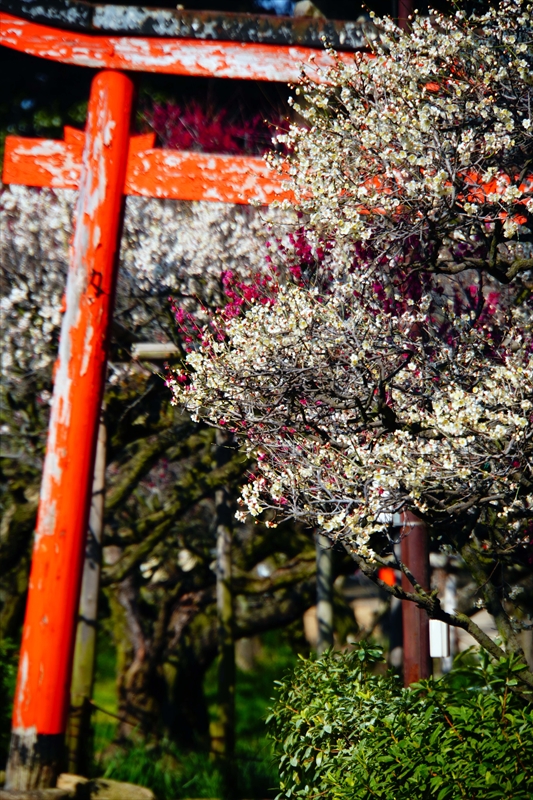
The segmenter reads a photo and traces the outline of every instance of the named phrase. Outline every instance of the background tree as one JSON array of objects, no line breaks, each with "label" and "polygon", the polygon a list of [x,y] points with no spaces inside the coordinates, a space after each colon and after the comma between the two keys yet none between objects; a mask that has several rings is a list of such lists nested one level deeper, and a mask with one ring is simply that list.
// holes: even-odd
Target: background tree
[{"label": "background tree", "polygon": [[[217,654],[214,554],[215,492],[228,485],[231,507],[250,462],[239,453],[232,453],[228,464],[216,465],[214,433],[170,406],[170,399],[158,365],[143,364],[131,358],[131,347],[138,339],[178,343],[168,298],[170,293],[192,313],[205,314],[204,308],[220,303],[225,293],[219,264],[243,277],[266,264],[260,244],[269,229],[264,211],[219,205],[128,200],[105,415],[108,432],[103,582],[110,629],[118,652],[119,740],[168,736],[183,746],[209,746],[209,728],[203,676]],[[4,317],[2,405],[3,526],[0,547],[2,566],[0,615],[2,637],[18,638],[23,615],[55,357],[67,263],[74,194],[6,186],[0,195],[6,224],[2,245],[3,313]],[[301,620],[303,612],[315,602],[313,539],[302,531],[276,538],[250,537],[250,527],[239,525],[235,532],[234,585],[237,611],[236,638],[248,637]],[[267,561],[269,577],[259,577],[256,566]]]}]

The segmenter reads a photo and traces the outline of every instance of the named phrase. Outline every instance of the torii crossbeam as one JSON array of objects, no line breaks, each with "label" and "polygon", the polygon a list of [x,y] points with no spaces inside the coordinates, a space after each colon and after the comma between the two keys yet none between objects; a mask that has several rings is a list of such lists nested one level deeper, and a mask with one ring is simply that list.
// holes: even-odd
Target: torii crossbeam
[{"label": "torii crossbeam", "polygon": [[[70,678],[101,401],[104,387],[118,257],[124,196],[128,194],[165,198],[246,203],[253,199],[265,204],[284,196],[279,175],[271,172],[260,158],[185,153],[154,148],[154,136],[130,136],[130,124],[133,108],[133,82],[125,71],[142,71],[184,75],[294,82],[312,53],[319,69],[333,64],[331,58],[322,48],[321,34],[340,49],[362,47],[365,38],[355,23],[298,22],[254,16],[140,9],[65,0],[36,4],[22,0],[0,0],[0,45],[54,61],[102,69],[92,82],[85,133],[66,127],[64,141],[7,137],[3,182],[79,190],[75,232],[72,247],[41,490],[13,716],[13,728],[6,786],[15,789],[53,786],[61,757],[68,709]],[[351,61],[352,55],[345,51],[339,57]]]}]

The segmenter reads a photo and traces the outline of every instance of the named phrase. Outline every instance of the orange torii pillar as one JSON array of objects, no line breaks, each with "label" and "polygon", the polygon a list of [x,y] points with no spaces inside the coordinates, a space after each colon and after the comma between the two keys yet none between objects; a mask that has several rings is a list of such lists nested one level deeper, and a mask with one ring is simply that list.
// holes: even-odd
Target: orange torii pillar
[{"label": "orange torii pillar", "polygon": [[12,735],[5,787],[26,790],[54,785],[62,762],[81,577],[90,502],[99,415],[104,385],[110,324],[114,297],[124,195],[240,203],[254,199],[263,204],[289,196],[281,187],[281,177],[270,170],[261,158],[197,154],[156,149],[153,134],[129,137],[133,92],[132,82],[121,70],[243,79],[294,81],[300,76],[300,64],[316,53],[316,64],[325,68],[333,63],[330,55],[305,47],[234,42],[99,35],[50,27],[4,13],[0,7],[0,44],[29,54],[70,64],[106,69],[95,77],[90,96],[86,133],[66,128],[64,141],[6,137],[3,182],[80,190],[75,234],[72,249],[51,414],[14,705]]},{"label": "orange torii pillar", "polygon": [[132,80],[123,73],[105,70],[95,77],[91,90],[77,210],[77,221],[70,262],[58,358],[55,371],[54,390],[40,498],[14,706],[12,738],[5,788],[24,789],[53,783],[61,756],[68,706],[70,674],[77,619],[77,609],[91,494],[85,489],[92,484],[97,432],[106,371],[109,324],[113,306],[133,93]]}]

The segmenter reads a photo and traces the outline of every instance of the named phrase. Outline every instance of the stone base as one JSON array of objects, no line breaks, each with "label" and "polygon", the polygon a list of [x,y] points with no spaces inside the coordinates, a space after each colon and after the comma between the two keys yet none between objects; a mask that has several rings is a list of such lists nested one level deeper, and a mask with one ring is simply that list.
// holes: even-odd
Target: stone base
[{"label": "stone base", "polygon": [[16,790],[29,791],[54,787],[64,754],[64,738],[62,734],[38,734],[31,728],[22,731],[12,732],[9,756],[6,772],[5,790]]},{"label": "stone base", "polygon": [[84,777],[63,772],[58,779],[56,788],[26,790],[13,790],[0,789],[0,800],[155,800],[155,796],[150,789],[129,783],[116,781],[104,778],[90,780]]},{"label": "stone base", "polygon": [[156,800],[153,792],[148,788],[125,782],[114,781],[106,778],[88,779],[81,776],[64,773],[57,778],[57,790],[69,790],[70,796],[80,800],[127,800]]}]

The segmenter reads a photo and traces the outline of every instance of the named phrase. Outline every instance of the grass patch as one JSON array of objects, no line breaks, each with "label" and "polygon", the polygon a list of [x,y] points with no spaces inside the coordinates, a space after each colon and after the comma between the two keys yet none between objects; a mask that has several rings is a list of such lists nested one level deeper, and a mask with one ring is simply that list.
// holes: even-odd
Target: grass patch
[{"label": "grass patch", "polygon": [[208,753],[181,753],[170,743],[164,742],[156,746],[147,747],[137,746],[116,752],[107,762],[104,776],[112,779],[131,782],[148,787],[154,792],[159,800],[193,797],[202,798],[216,798],[221,796],[223,785],[221,774],[214,762],[210,760]]},{"label": "grass patch", "polygon": [[[224,793],[224,778],[218,763],[207,752],[181,752],[170,741],[151,746],[136,746],[118,751],[106,761],[105,777],[135,783],[150,788],[160,800],[170,800],[182,798],[221,798]],[[247,754],[242,749],[234,762],[235,776],[235,798],[273,798],[278,794],[279,778],[271,753],[265,758],[261,758],[254,749]]]},{"label": "grass patch", "polygon": [[[118,709],[116,675],[116,650],[108,634],[100,628],[98,633],[95,672],[95,679],[93,693],[93,702],[100,708],[110,712],[116,715]],[[95,709],[92,715],[93,737],[93,750],[96,770],[102,766],[102,755],[114,739],[118,721],[103,711]]]},{"label": "grass patch", "polygon": [[[284,640],[280,632],[270,632],[262,637],[262,648],[253,671],[237,671],[236,698],[235,798],[273,798],[279,793],[279,776],[270,741],[266,736],[265,718],[274,692],[274,682],[284,676],[296,663],[295,653]],[[171,742],[165,741],[151,745],[137,745],[118,750],[108,757],[102,756],[115,734],[117,721],[97,710],[93,716],[96,771],[112,779],[126,781],[149,787],[160,800],[178,800],[182,798],[218,798],[223,795],[224,781],[219,766],[207,752],[182,752]],[[117,713],[115,665],[115,653],[108,637],[101,636],[98,645],[94,702],[109,711]],[[204,686],[211,718],[216,720],[216,663],[207,672]]]}]

